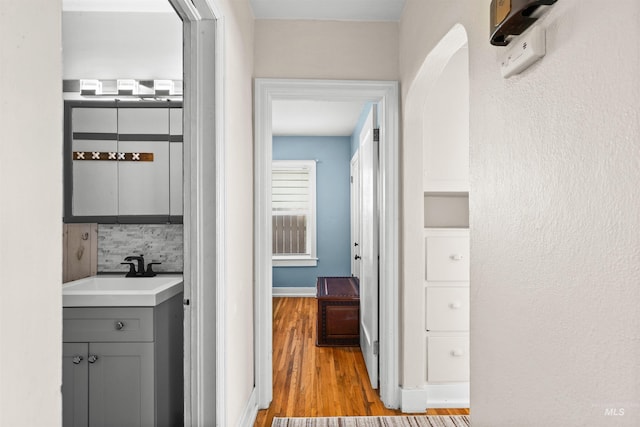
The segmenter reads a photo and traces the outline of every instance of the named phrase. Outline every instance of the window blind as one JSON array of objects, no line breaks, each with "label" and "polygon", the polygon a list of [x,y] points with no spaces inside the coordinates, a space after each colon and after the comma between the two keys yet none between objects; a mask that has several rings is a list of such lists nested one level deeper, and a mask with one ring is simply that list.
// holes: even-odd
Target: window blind
[{"label": "window blind", "polygon": [[312,213],[312,170],[310,166],[299,164],[290,166],[274,165],[272,171],[272,225],[273,233],[272,238],[273,254],[281,255],[310,254],[307,235],[308,227]]}]

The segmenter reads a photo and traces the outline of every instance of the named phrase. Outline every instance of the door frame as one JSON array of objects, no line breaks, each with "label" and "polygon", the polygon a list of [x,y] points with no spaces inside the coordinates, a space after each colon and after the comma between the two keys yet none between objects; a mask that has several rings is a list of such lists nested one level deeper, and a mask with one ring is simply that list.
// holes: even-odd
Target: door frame
[{"label": "door frame", "polygon": [[399,408],[399,232],[399,207],[400,203],[399,180],[399,98],[398,81],[315,80],[295,79],[256,79],[254,94],[255,132],[254,163],[254,199],[255,221],[254,285],[255,365],[256,396],[259,408],[268,408],[273,395],[272,352],[272,334],[271,181],[272,141],[272,105],[275,100],[309,100],[342,101],[358,100],[380,104],[380,180],[382,184],[380,190],[380,294],[379,301],[380,397],[386,407]]},{"label": "door frame", "polygon": [[222,351],[225,335],[225,291],[226,281],[224,249],[225,227],[225,187],[224,160],[225,156],[223,71],[224,67],[224,17],[213,0],[168,0],[183,22],[183,68],[184,178],[184,299],[190,302],[184,304],[184,421],[187,426],[227,425],[224,396],[226,388],[226,353]]}]

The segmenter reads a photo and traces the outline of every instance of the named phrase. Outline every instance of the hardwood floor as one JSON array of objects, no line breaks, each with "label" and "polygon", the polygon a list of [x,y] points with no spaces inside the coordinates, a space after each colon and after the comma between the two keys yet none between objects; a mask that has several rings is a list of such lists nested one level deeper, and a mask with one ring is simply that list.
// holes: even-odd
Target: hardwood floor
[{"label": "hardwood floor", "polygon": [[[313,298],[273,298],[273,378],[274,384],[273,401],[268,409],[259,411],[254,427],[270,427],[274,416],[285,417],[310,417],[388,415],[401,415],[400,411],[385,408],[375,390],[371,388],[361,352],[358,347],[319,347],[315,346],[317,300]],[[429,409],[428,415],[465,415],[470,412],[465,409]]]}]

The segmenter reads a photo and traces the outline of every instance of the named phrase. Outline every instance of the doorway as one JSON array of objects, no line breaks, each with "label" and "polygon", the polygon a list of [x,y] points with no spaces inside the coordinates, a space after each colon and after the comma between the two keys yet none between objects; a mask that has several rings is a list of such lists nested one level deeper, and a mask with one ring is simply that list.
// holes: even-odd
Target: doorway
[{"label": "doorway", "polygon": [[255,321],[256,339],[255,343],[256,393],[259,408],[267,408],[272,400],[272,241],[271,198],[272,122],[273,102],[279,100],[312,100],[331,101],[360,100],[364,102],[379,103],[381,111],[380,121],[381,125],[380,170],[381,183],[380,190],[380,257],[380,397],[387,407],[398,407],[399,397],[398,333],[399,329],[398,266],[399,173],[398,164],[398,84],[393,82],[255,79],[255,197]]}]

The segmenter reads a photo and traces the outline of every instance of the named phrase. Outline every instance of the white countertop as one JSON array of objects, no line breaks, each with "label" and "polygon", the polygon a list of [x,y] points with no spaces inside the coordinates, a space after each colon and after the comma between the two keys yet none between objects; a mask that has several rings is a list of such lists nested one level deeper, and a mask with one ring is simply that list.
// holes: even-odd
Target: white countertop
[{"label": "white countertop", "polygon": [[183,291],[183,275],[159,275],[147,278],[145,277],[127,278],[123,276],[104,275],[94,276],[69,282],[63,285],[63,307],[136,306],[156,306]]}]

